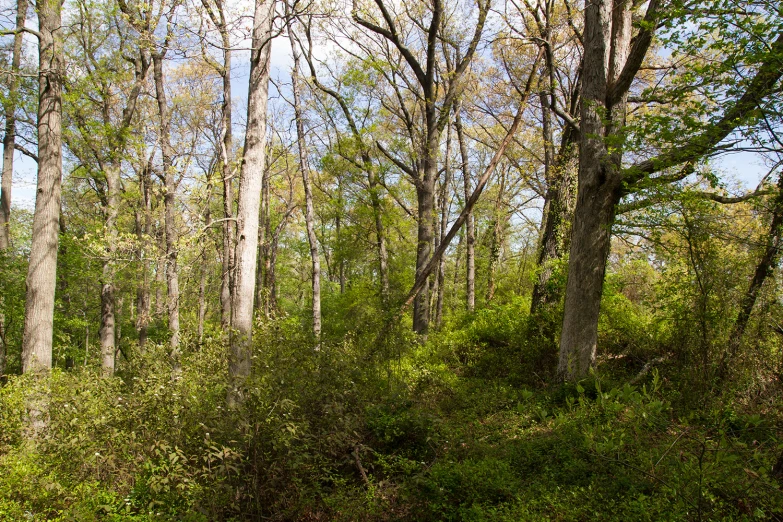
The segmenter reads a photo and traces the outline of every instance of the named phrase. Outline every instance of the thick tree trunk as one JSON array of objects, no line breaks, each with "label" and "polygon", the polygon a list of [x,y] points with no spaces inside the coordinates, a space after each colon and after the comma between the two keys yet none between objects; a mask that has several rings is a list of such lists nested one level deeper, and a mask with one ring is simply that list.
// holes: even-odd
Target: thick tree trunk
[{"label": "thick tree trunk", "polygon": [[50,369],[52,365],[53,320],[55,298],[58,236],[61,200],[62,156],[62,85],[64,72],[61,25],[61,4],[59,0],[42,0],[36,5],[39,19],[39,47],[38,176],[29,265],[26,282],[27,288],[22,354],[22,364],[24,373]]},{"label": "thick tree trunk", "polygon": [[175,169],[173,163],[174,152],[170,139],[170,117],[165,88],[163,66],[164,48],[163,52],[153,55],[153,66],[156,96],[159,111],[160,127],[160,135],[164,181],[164,219],[166,250],[166,269],[167,307],[170,338],[171,357],[175,368],[179,366],[180,351],[179,344],[179,286],[177,261],[178,255],[178,232],[176,220],[176,194],[177,186]]},{"label": "thick tree trunk", "polygon": [[315,231],[315,221],[312,190],[309,178],[310,174],[306,156],[306,152],[299,80],[299,50],[289,21],[288,31],[293,54],[292,85],[294,103],[295,121],[297,133],[298,156],[303,182],[306,206],[305,217],[307,234],[310,251],[312,270],[311,278],[312,288],[312,331],[317,340],[321,337],[321,325],[320,256],[318,250],[318,243]]},{"label": "thick tree trunk", "polygon": [[251,349],[257,256],[260,195],[265,163],[266,114],[268,99],[269,65],[274,4],[274,0],[257,0],[254,13],[247,118],[244,153],[240,176],[238,200],[235,284],[232,304],[229,367],[229,387],[226,404],[231,408],[236,408],[244,399],[244,383],[251,371]]},{"label": "thick tree trunk", "polygon": [[581,113],[581,133],[579,157],[578,191],[570,251],[563,325],[561,336],[558,375],[564,379],[577,379],[585,376],[594,365],[597,345],[597,330],[605,268],[611,245],[611,229],[615,216],[615,208],[622,194],[621,152],[608,150],[605,138],[617,133],[624,122],[626,91],[617,102],[607,105],[608,87],[615,82],[624,66],[630,49],[631,31],[631,0],[597,0],[586,7],[584,36],[585,50]]},{"label": "thick tree trunk", "polygon": [[544,206],[545,210],[542,222],[542,231],[537,254],[537,262],[539,270],[533,290],[531,305],[531,314],[536,313],[540,307],[557,302],[561,298],[563,289],[552,285],[550,281],[554,273],[556,265],[570,249],[571,231],[576,200],[577,184],[576,168],[572,164],[573,146],[565,140],[570,133],[566,128],[564,138],[564,145],[546,176],[548,183]]},{"label": "thick tree trunk", "polygon": [[[472,211],[467,214],[465,226],[466,232],[466,308],[469,312],[475,311],[475,224]],[[467,201],[472,191],[469,169],[467,144],[465,138],[462,124],[460,107],[455,108],[455,123],[460,151],[465,200]]]},{"label": "thick tree trunk", "polygon": [[115,288],[114,284],[115,274],[115,267],[114,258],[117,246],[117,233],[116,222],[118,214],[120,174],[119,165],[112,164],[106,170],[106,188],[105,223],[107,244],[106,249],[106,258],[103,263],[102,274],[101,301],[101,319],[99,333],[101,348],[102,374],[105,378],[113,375],[115,367]]},{"label": "thick tree trunk", "polygon": [[[434,183],[437,172],[437,166],[433,157],[434,151],[430,151],[424,162],[424,175],[417,186],[418,217],[417,240],[416,274],[418,280],[431,257],[434,230],[433,224],[434,204]],[[425,285],[424,289],[414,298],[413,317],[413,330],[420,335],[427,335],[429,327],[429,306],[430,300],[429,285]]]}]

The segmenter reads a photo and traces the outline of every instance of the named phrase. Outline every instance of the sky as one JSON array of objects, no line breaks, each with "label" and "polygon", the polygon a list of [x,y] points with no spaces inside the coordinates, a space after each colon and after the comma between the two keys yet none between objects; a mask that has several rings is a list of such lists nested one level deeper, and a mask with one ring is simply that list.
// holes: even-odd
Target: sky
[{"label": "sky", "polygon": [[[712,161],[714,166],[722,175],[722,179],[737,180],[741,186],[747,189],[755,188],[767,170],[760,155],[748,152],[726,154]],[[34,205],[36,174],[36,163],[20,153],[16,153],[14,164],[15,168],[12,195],[12,206],[33,210]],[[245,50],[235,51],[232,72],[233,99],[236,105],[235,121],[244,121],[247,102],[249,67],[249,52]],[[291,50],[288,38],[283,35],[273,39],[271,55],[271,74],[274,79],[286,80],[292,64]],[[249,46],[249,41],[237,42],[237,48],[246,50]]]}]

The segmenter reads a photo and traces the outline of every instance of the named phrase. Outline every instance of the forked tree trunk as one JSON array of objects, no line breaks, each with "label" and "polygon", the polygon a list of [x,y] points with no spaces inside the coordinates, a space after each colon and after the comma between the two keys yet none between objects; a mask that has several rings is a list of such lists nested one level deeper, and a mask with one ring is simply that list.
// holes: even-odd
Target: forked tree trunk
[{"label": "forked tree trunk", "polygon": [[605,268],[611,244],[611,229],[615,216],[615,208],[622,194],[621,150],[608,151],[605,138],[618,132],[624,122],[627,90],[613,103],[606,103],[609,96],[608,88],[617,81],[628,57],[631,39],[631,0],[597,0],[586,6],[584,37],[585,49],[581,112],[581,135],[579,153],[578,191],[570,251],[563,325],[561,336],[558,375],[565,380],[577,379],[586,375],[595,362],[597,343],[597,330]]},{"label": "forked tree trunk", "polygon": [[22,367],[24,373],[49,370],[52,365],[53,323],[61,197],[62,157],[62,85],[64,72],[62,39],[61,4],[60,0],[40,0],[36,6],[39,20],[39,83],[38,132],[38,176],[29,265],[26,282],[27,286],[22,354]]},{"label": "forked tree trunk", "polygon": [[229,363],[229,385],[227,400],[228,408],[236,408],[243,402],[245,382],[251,371],[251,350],[258,239],[260,195],[265,163],[266,129],[266,115],[268,99],[269,65],[274,4],[274,0],[256,0],[254,13],[248,101],[247,124],[243,160],[241,168],[238,199],[235,285],[232,306]]}]

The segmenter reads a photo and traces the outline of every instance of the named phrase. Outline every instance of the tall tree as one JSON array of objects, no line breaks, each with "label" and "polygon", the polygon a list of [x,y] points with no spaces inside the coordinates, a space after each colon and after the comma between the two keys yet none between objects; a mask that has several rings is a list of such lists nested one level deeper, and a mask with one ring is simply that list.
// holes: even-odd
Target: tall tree
[{"label": "tall tree", "polygon": [[38,175],[31,247],[29,260],[22,354],[22,365],[24,373],[50,369],[52,365],[53,321],[55,297],[59,226],[61,206],[62,156],[62,88],[64,76],[64,63],[62,37],[61,0],[41,0],[36,3],[39,21],[38,37],[39,48],[38,167]]},{"label": "tall tree", "polygon": [[219,149],[222,173],[223,199],[223,210],[224,214],[221,289],[220,293],[221,311],[221,324],[224,328],[230,326],[230,317],[233,286],[234,248],[236,229],[233,212],[234,200],[232,163],[233,159],[232,121],[233,117],[231,74],[232,51],[229,27],[226,15],[225,3],[221,0],[202,0],[202,5],[219,34],[222,53],[222,63],[215,62],[205,50],[203,54],[207,61],[220,75],[222,83],[221,127],[222,140]]},{"label": "tall tree", "polygon": [[11,69],[8,75],[8,93],[3,105],[5,124],[3,143],[2,181],[0,185],[0,252],[5,251],[10,245],[10,223],[11,201],[14,155],[16,148],[16,131],[17,120],[16,115],[19,92],[23,35],[28,5],[27,0],[17,0],[16,26],[14,32],[11,65]]},{"label": "tall tree", "polygon": [[[624,194],[650,183],[666,183],[682,179],[691,171],[686,168],[683,174],[651,176],[676,166],[696,161],[713,153],[719,144],[736,129],[757,119],[761,102],[775,91],[783,72],[779,65],[783,46],[783,34],[776,32],[773,41],[765,44],[763,52],[748,55],[754,72],[739,88],[733,87],[728,92],[737,96],[722,100],[725,109],[681,144],[669,148],[657,156],[623,168],[622,159],[625,118],[629,90],[649,50],[661,16],[661,2],[650,0],[636,36],[631,38],[634,3],[624,0],[597,0],[586,5],[584,35],[584,72],[582,87],[579,156],[578,192],[570,250],[563,325],[561,336],[558,372],[561,377],[571,379],[585,376],[595,362],[598,324],[603,281],[617,205]],[[724,11],[711,4],[704,8],[705,17],[719,18],[721,25],[725,14],[734,15],[734,11]],[[696,40],[705,41],[698,34]]]},{"label": "tall tree", "polygon": [[318,242],[315,232],[313,197],[306,149],[304,123],[301,102],[301,89],[299,75],[299,65],[300,55],[296,39],[293,30],[293,19],[286,2],[286,14],[288,21],[288,35],[292,50],[293,66],[291,74],[293,101],[297,139],[299,165],[302,177],[305,196],[305,220],[310,253],[312,270],[311,275],[312,299],[312,331],[317,340],[321,337],[321,280],[320,257],[318,249]]},{"label": "tall tree", "polygon": [[[396,50],[412,73],[415,83],[409,81],[408,86],[418,85],[415,94],[423,116],[421,123],[408,112],[397,90],[401,105],[400,109],[409,131],[418,134],[410,137],[417,147],[413,165],[407,165],[391,152],[380,146],[381,152],[410,177],[415,187],[417,196],[417,225],[416,278],[422,275],[431,257],[433,246],[435,189],[438,176],[438,159],[442,133],[449,121],[452,107],[463,87],[462,79],[468,70],[482,36],[491,1],[478,1],[478,17],[472,36],[462,56],[457,58],[447,78],[438,78],[438,52],[442,39],[448,41],[449,37],[445,32],[445,6],[441,0],[434,0],[432,4],[427,6],[429,21],[414,19],[413,24],[422,31],[423,49],[417,54],[409,45],[409,40],[401,30],[399,18],[383,0],[374,0],[380,18],[377,22],[368,11],[362,12],[355,5],[353,17],[358,24],[388,41]],[[426,336],[429,326],[429,294],[426,285],[425,290],[415,296],[413,314],[413,328],[415,332]],[[397,89],[396,73],[389,82]],[[414,16],[411,11],[406,10],[407,16]]]},{"label": "tall tree", "polygon": [[248,97],[247,123],[243,161],[241,167],[238,198],[235,291],[232,304],[229,367],[229,388],[227,400],[229,407],[236,407],[242,402],[244,382],[251,372],[251,349],[256,270],[258,247],[258,230],[262,179],[264,175],[269,74],[269,65],[275,4],[274,0],[256,0],[254,11]]}]

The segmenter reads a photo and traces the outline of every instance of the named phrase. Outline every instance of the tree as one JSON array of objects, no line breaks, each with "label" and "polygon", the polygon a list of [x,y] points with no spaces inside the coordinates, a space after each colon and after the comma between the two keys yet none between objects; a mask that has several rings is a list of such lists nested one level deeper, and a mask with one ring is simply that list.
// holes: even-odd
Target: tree
[{"label": "tree", "polygon": [[38,174],[31,249],[27,279],[27,289],[22,354],[23,369],[24,373],[48,370],[52,365],[53,319],[55,299],[56,276],[61,196],[62,164],[62,91],[64,68],[61,15],[61,4],[59,0],[41,0],[36,4],[39,20],[37,35],[39,44],[38,168]]},{"label": "tree", "polygon": [[[406,34],[400,29],[398,19],[382,0],[375,0],[375,5],[381,18],[377,23],[355,4],[353,15],[355,21],[361,26],[387,40],[396,50],[412,73],[416,83],[407,83],[409,89],[418,86],[413,92],[423,114],[423,123],[413,118],[404,106],[393,72],[390,83],[397,91],[400,102],[400,112],[410,133],[415,133],[409,137],[417,148],[412,165],[407,165],[379,144],[379,150],[411,178],[417,193],[417,219],[416,278],[420,277],[431,257],[434,235],[433,217],[435,197],[435,187],[438,177],[438,157],[442,133],[449,121],[452,107],[463,87],[462,79],[468,70],[481,38],[491,3],[479,1],[477,21],[471,38],[462,56],[457,59],[446,77],[438,79],[438,51],[441,39],[449,40],[444,28],[444,4],[439,0],[435,0],[428,8],[430,17],[428,22],[412,18],[413,25],[423,33],[424,48],[417,53],[408,44]],[[416,296],[413,313],[413,328],[415,332],[426,336],[429,325],[429,295],[427,289]],[[413,16],[412,12],[406,9],[406,15]]]},{"label": "tree", "polygon": [[266,131],[270,56],[275,2],[271,0],[256,0],[253,22],[247,120],[244,153],[241,169],[238,196],[235,289],[232,305],[229,369],[228,407],[237,407],[244,396],[242,388],[251,371],[251,349],[257,256],[258,252],[258,230],[260,207],[259,203],[265,163]]},{"label": "tree", "polygon": [[624,128],[629,90],[649,50],[662,13],[661,3],[651,0],[636,36],[631,39],[633,3],[623,0],[590,2],[585,9],[584,44],[585,48],[580,130],[578,190],[570,252],[558,371],[563,378],[573,379],[585,376],[595,362],[598,320],[606,261],[610,247],[611,230],[617,205],[624,194],[645,183],[664,183],[683,178],[688,174],[651,176],[676,166],[696,161],[712,153],[721,142],[741,125],[746,125],[758,117],[757,109],[762,100],[772,93],[783,73],[778,65],[783,48],[783,33],[774,33],[775,39],[763,51],[747,57],[756,65],[755,72],[742,86],[742,92],[733,87],[728,93],[736,97],[723,100],[724,111],[707,124],[696,126],[699,132],[680,145],[672,147],[656,156],[625,167],[622,162]]},{"label": "tree", "polygon": [[299,64],[300,56],[296,38],[293,31],[293,20],[286,2],[286,11],[288,35],[292,50],[293,66],[291,74],[293,103],[295,118],[299,165],[302,177],[305,196],[305,218],[312,268],[311,282],[312,290],[312,328],[316,341],[321,337],[321,280],[320,257],[318,250],[318,242],[314,228],[314,218],[313,197],[306,151],[299,76]]}]

